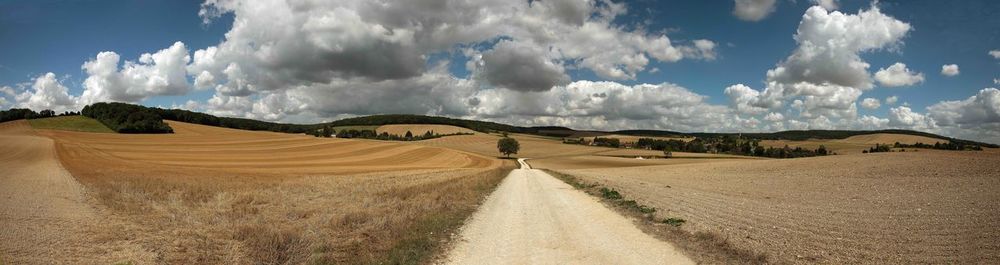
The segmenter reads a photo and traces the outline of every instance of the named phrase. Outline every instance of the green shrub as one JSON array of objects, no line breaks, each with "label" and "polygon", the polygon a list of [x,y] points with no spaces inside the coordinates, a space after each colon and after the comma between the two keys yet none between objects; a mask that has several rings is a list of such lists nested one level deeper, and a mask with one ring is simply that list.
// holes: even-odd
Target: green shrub
[{"label": "green shrub", "polygon": [[617,191],[613,189],[609,189],[603,186],[600,190],[601,193],[603,198],[613,200],[619,200],[623,198],[623,196]]},{"label": "green shrub", "polygon": [[678,227],[685,223],[687,221],[686,220],[678,218],[668,218],[662,221],[662,222],[669,225],[673,226]]},{"label": "green shrub", "polygon": [[637,201],[632,200],[622,201],[621,205],[625,207],[630,209],[635,210],[641,213],[646,214],[654,213],[657,210],[653,207],[650,207],[645,205],[641,205],[636,202]]}]

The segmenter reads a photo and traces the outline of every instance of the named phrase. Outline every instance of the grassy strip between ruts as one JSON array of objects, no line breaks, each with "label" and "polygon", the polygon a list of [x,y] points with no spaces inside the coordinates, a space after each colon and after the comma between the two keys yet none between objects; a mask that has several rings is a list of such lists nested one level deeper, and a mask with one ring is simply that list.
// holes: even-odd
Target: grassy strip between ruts
[{"label": "grassy strip between ruts", "polygon": [[108,133],[115,133],[107,127],[96,120],[88,117],[77,115],[71,116],[62,116],[38,119],[29,119],[28,122],[33,128],[40,129],[47,129],[73,131]]},{"label": "grassy strip between ruts", "polygon": [[714,232],[697,231],[693,232],[684,230],[681,226],[687,221],[683,219],[674,217],[657,217],[655,208],[644,205],[629,199],[616,190],[596,183],[587,183],[574,176],[550,170],[542,169],[551,175],[580,190],[597,197],[606,205],[624,215],[632,218],[637,226],[646,233],[671,243],[700,264],[768,264],[768,259],[766,255],[749,250],[736,248],[730,243],[728,239]]}]

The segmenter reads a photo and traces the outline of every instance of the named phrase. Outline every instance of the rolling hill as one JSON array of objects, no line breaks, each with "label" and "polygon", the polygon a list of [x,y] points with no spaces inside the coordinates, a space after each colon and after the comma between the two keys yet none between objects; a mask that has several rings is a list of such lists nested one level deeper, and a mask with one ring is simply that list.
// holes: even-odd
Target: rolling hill
[{"label": "rolling hill", "polygon": [[[296,124],[269,122],[242,118],[218,117],[213,115],[185,110],[155,108],[119,103],[108,104],[104,103],[96,103],[115,106],[128,105],[127,109],[148,111],[157,115],[164,120],[176,121],[197,124],[237,129],[293,133],[301,133],[317,130],[325,126],[337,127],[356,126],[377,126],[407,124],[448,125],[480,132],[504,132],[530,134],[553,137],[568,138],[577,138],[616,135],[635,137],[647,136],[652,137],[687,138],[694,137],[705,138],[738,136],[762,140],[777,140],[802,141],[811,139],[826,140],[844,139],[855,136],[881,134],[897,134],[924,137],[963,144],[995,148],[1000,147],[996,144],[953,138],[925,132],[897,129],[875,130],[794,130],[765,133],[726,133],[682,132],[662,130],[635,129],[614,131],[577,130],[565,127],[549,126],[525,127],[486,121],[482,121],[423,115],[399,114],[374,115],[348,118],[326,123],[310,124]],[[32,115],[20,115],[30,119]],[[3,112],[0,116],[10,116]],[[100,117],[91,117],[101,121]]]}]

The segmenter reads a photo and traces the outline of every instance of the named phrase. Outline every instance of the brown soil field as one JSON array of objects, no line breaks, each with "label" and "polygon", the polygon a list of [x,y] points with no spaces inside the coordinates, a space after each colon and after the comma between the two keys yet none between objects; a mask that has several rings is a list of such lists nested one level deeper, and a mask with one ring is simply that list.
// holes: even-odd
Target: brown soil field
[{"label": "brown soil field", "polygon": [[[660,157],[664,155],[663,151],[642,149],[615,149],[613,150],[598,153],[599,155],[608,156],[631,157]],[[679,152],[672,152],[672,158],[692,158],[715,159],[767,159],[769,158],[722,154],[701,153]]]},{"label": "brown soil field", "polygon": [[792,148],[799,147],[810,149],[816,149],[821,145],[838,154],[860,154],[863,150],[867,150],[876,144],[894,144],[896,141],[904,144],[913,144],[918,143],[932,144],[938,142],[946,142],[943,140],[921,136],[898,134],[883,134],[858,135],[842,139],[835,139],[831,140],[825,139],[814,139],[802,141],[776,140],[765,140],[760,142],[761,146],[779,148],[787,145]]},{"label": "brown soil field", "polygon": [[[448,237],[449,231],[457,229],[483,199],[514,166],[512,162],[493,159],[465,152],[405,143],[319,138],[300,135],[243,131],[174,122],[170,122],[176,133],[156,135],[103,134],[33,129],[32,134],[47,136],[54,140],[53,154],[82,186],[89,206],[95,209],[95,215],[87,218],[106,224],[86,235],[66,234],[67,238],[84,237],[95,240],[97,244],[132,249],[144,256],[104,254],[110,257],[139,257],[113,260],[138,264],[260,264],[397,263],[408,260],[428,260]],[[37,200],[56,200],[38,194]]]},{"label": "brown soil field", "polygon": [[405,135],[407,131],[411,132],[414,135],[422,135],[428,131],[432,131],[437,134],[445,135],[446,134],[469,133],[475,133],[475,131],[465,128],[455,126],[447,125],[421,124],[394,124],[392,125],[385,125],[379,126],[376,130],[377,133],[387,132],[387,133],[401,136]]},{"label": "brown soil field", "polygon": [[580,155],[582,156],[561,157],[557,157],[529,160],[532,166],[539,168],[558,170],[571,169],[610,168],[630,167],[687,164],[712,162],[717,159],[702,159],[682,158],[660,159],[643,159],[620,157],[597,155]]},{"label": "brown soil field", "polygon": [[994,264],[1000,262],[1000,181],[1000,151],[967,152],[923,150],[918,152],[831,156],[810,158],[771,160],[730,160],[707,163],[621,168],[557,170],[592,183],[597,183],[620,190],[626,197],[657,208],[656,216],[682,218],[689,221],[681,227],[687,231],[714,234],[738,248],[764,253],[772,263],[843,263],[909,264],[913,263]]}]

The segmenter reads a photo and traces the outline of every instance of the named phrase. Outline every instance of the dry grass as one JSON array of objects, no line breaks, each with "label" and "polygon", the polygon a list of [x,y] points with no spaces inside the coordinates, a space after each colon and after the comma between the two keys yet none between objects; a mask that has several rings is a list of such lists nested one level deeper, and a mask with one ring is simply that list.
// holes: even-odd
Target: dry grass
[{"label": "dry grass", "polygon": [[395,124],[391,125],[385,125],[379,126],[376,130],[377,133],[381,133],[385,132],[391,134],[402,136],[408,131],[415,135],[422,135],[429,131],[433,131],[434,133],[443,135],[447,134],[468,133],[475,133],[475,131],[465,128],[455,126],[447,125],[421,124]]},{"label": "dry grass", "polygon": [[112,218],[125,220],[123,224],[107,230],[101,237],[101,241],[137,246],[154,255],[158,263],[171,264],[374,264],[378,263],[409,264],[428,261],[447,238],[450,230],[456,228],[513,167],[513,163],[445,149],[406,144],[359,140],[323,139],[294,135],[241,131],[178,123],[170,123],[177,133],[170,135],[134,135],[43,132],[56,140],[56,149],[63,164],[87,189]]},{"label": "dry grass", "polygon": [[305,177],[277,180],[240,180],[228,177],[169,178],[135,177],[89,179],[84,183],[95,192],[100,203],[108,206],[113,213],[125,217],[131,224],[111,234],[108,239],[140,245],[168,264],[216,263],[263,264],[340,263],[361,264],[427,261],[438,249],[450,230],[458,227],[475,209],[479,201],[495,187],[512,166],[481,170],[385,172],[351,176]]},{"label": "dry grass", "polygon": [[999,151],[965,152],[927,150],[919,152],[846,155],[782,160],[736,160],[697,164],[622,168],[565,170],[560,171],[578,177],[583,181],[613,188],[641,203],[658,208],[659,217],[679,217],[689,221],[681,228],[693,233],[717,234],[738,249],[750,249],[763,252],[775,263],[995,263],[1000,260],[1000,232],[995,228],[1000,226],[1000,196],[995,192],[1000,186]]}]

